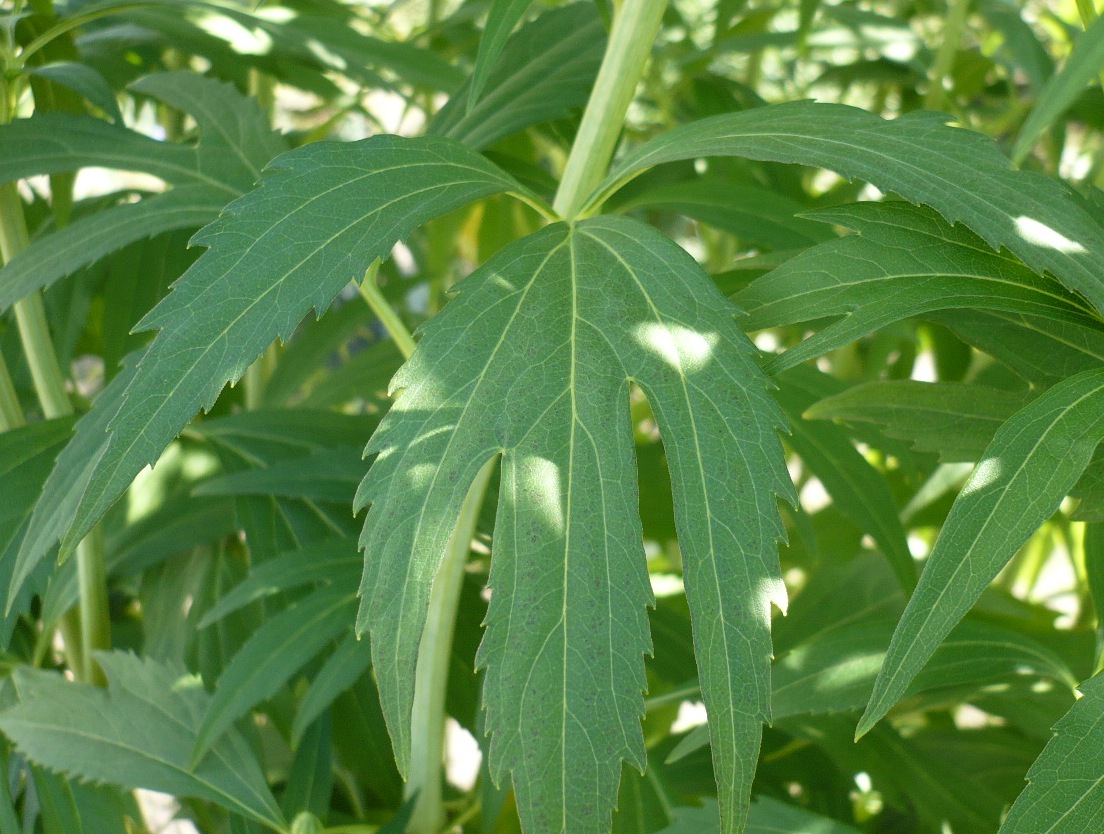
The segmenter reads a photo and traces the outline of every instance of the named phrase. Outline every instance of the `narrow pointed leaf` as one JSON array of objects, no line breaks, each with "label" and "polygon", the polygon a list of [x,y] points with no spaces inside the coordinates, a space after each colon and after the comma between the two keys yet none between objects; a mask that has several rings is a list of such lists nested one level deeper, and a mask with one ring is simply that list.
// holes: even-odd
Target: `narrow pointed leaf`
[{"label": "narrow pointed leaf", "polygon": [[791,432],[788,443],[824,485],[838,509],[851,519],[879,545],[905,590],[911,590],[916,584],[916,567],[908,547],[906,535],[891,493],[882,475],[855,449],[850,440],[838,427],[804,420],[802,414],[815,400],[815,395],[807,389],[803,390],[799,377],[785,379],[777,396],[790,421]]},{"label": "narrow pointed leaf", "polygon": [[196,150],[182,144],[162,142],[92,117],[47,112],[0,126],[0,181],[11,181],[40,174],[71,172],[91,166],[148,173],[174,185],[197,182],[221,188],[231,200],[238,192],[200,174],[196,169]]},{"label": "narrow pointed leaf", "polygon": [[276,556],[254,567],[246,578],[221,597],[205,614],[197,626],[203,628],[255,601],[271,595],[317,582],[330,581],[342,586],[342,580],[352,575],[354,586],[362,561],[353,540],[337,539],[330,542],[309,545],[305,548]]},{"label": "narrow pointed leaf", "polygon": [[997,433],[950,512],[915,591],[896,629],[867,710],[857,728],[860,736],[888,712],[945,637],[1029,536],[1055,511],[1086,468],[1104,433],[1104,369],[1081,373],[1053,387],[1012,417]]},{"label": "narrow pointed leaf", "polygon": [[1016,801],[1000,830],[1000,834],[1077,834],[1104,829],[1104,758],[1100,755],[1104,747],[1104,676],[1098,675],[1079,686],[1083,696],[1054,727],[1055,734],[1027,774],[1029,784]]},{"label": "narrow pointed leaf", "polygon": [[123,392],[133,375],[138,357],[130,354],[125,361],[125,366],[97,397],[93,410],[77,422],[72,438],[61,452],[43,487],[28,524],[28,530],[16,557],[9,586],[6,590],[5,611],[9,613],[25,582],[64,534],[89,483],[96,466],[107,446],[107,425],[121,406]]},{"label": "narrow pointed leaf", "polygon": [[930,383],[911,380],[894,380],[861,384],[817,402],[806,409],[805,416],[811,419],[831,419],[876,423],[887,436],[910,441],[916,451],[937,453],[943,462],[978,461],[999,428],[1029,401],[1030,396],[1021,392],[998,389],[976,384],[946,383]]},{"label": "narrow pointed leaf", "polygon": [[671,130],[632,152],[614,168],[592,201],[601,199],[622,183],[649,167],[667,162],[713,156],[735,156],[823,167],[936,209],[949,223],[964,223],[994,249],[1007,248],[1037,273],[1050,272],[1070,289],[1081,292],[1098,311],[1104,312],[1104,282],[1097,267],[1104,254],[1104,228],[1081,207],[1059,181],[1033,172],[1014,171],[991,139],[968,130],[947,126],[945,115],[919,111],[888,121],[866,111],[843,105],[795,102],[712,117]]},{"label": "narrow pointed leaf", "polygon": [[114,94],[103,75],[87,64],[72,62],[58,62],[36,67],[27,67],[26,72],[31,75],[46,79],[75,91],[101,110],[117,125],[123,125],[123,119]]},{"label": "narrow pointed leaf", "polygon": [[[425,221],[484,196],[517,186],[486,160],[451,140],[435,137],[416,139],[379,136],[353,143],[315,143],[277,158],[259,188],[229,206],[221,218],[194,238],[209,249],[174,286],[174,291],[138,325],[143,329],[162,328],[125,388],[126,407],[106,419],[108,433],[93,458],[82,454],[77,463],[88,471],[77,489],[67,490],[64,505],[42,500],[34,513],[44,527],[68,528],[61,543],[65,556],[120,496],[138,472],[156,459],[198,410],[211,406],[226,383],[238,379],[247,367],[275,338],[287,339],[308,311],[324,311],[334,296],[376,258],[387,257],[394,243]],[[52,535],[30,540],[19,558],[33,565],[57,539]],[[105,423],[103,411],[96,407],[85,419]]]},{"label": "narrow pointed leaf", "polygon": [[1012,151],[1012,159],[1017,165],[1021,163],[1044,132],[1049,127],[1066,111],[1104,69],[1104,21],[1098,16],[1095,21],[1078,37],[1068,58],[1060,70],[1051,76],[1044,87],[1038,93],[1035,106],[1020,131]]},{"label": "narrow pointed leaf", "polygon": [[560,116],[586,103],[599,67],[607,40],[606,30],[596,9],[590,3],[575,3],[563,8],[547,12],[518,31],[505,46],[498,69],[490,74],[485,87],[486,93],[470,110],[466,109],[467,89],[463,88],[442,108],[429,126],[428,133],[452,137],[475,149],[486,148],[503,138],[538,123]]},{"label": "narrow pointed leaf", "polygon": [[130,85],[131,90],[151,96],[189,114],[195,119],[200,138],[196,147],[197,167],[202,174],[234,188],[241,193],[252,187],[260,177],[262,169],[276,156],[288,148],[283,138],[270,127],[268,119],[255,98],[243,96],[230,84],[192,72],[177,71],[152,74],[137,80]]},{"label": "narrow pointed leaf", "polygon": [[291,736],[293,746],[296,746],[311,723],[325,711],[341,693],[353,685],[360,676],[368,670],[371,664],[371,654],[369,642],[358,638],[350,630],[323,664],[300,703],[299,708],[292,725]]},{"label": "narrow pointed leaf", "polygon": [[122,653],[101,653],[96,656],[108,679],[108,690],[67,681],[60,675],[20,666],[12,676],[20,702],[0,714],[0,727],[23,755],[43,767],[79,779],[207,799],[279,831],[287,831],[287,825],[266,784],[260,765],[245,739],[235,731],[227,732],[196,767],[191,767],[190,759],[196,734],[211,699],[198,680],[183,669]]},{"label": "narrow pointed leaf", "polygon": [[858,233],[822,244],[790,259],[737,294],[734,300],[750,312],[744,326],[751,330],[838,316],[842,317],[769,363],[772,371],[782,370],[846,344],[894,322],[931,311],[959,308],[985,309],[1040,316],[1084,326],[1102,327],[1100,319],[1080,300],[1054,280],[1040,276],[1006,253],[996,253],[980,238],[964,226],[952,226],[931,209],[902,202],[866,202],[814,212],[809,216],[853,229]]},{"label": "narrow pointed leaf", "polygon": [[713,724],[713,747],[726,833],[742,826],[763,721],[769,717],[769,604],[784,600],[774,543],[782,535],[775,496],[792,494],[776,432],[782,419],[728,306],[688,254],[651,228],[623,217],[551,226],[506,248],[457,287],[458,296],[427,325],[417,351],[392,382],[402,392],[367,448],[379,454],[358,494],[358,505],[371,504],[361,541],[366,552],[359,629],[371,631],[374,667],[398,761],[405,768],[409,749],[414,670],[432,582],[470,482],[488,459],[501,455],[501,483],[490,577],[491,601],[478,662],[484,668],[490,772],[497,781],[512,772],[521,820],[532,830],[588,833],[608,830],[622,758],[643,769],[643,654],[651,650],[644,609],[652,600],[643,555],[628,400],[630,379],[642,388],[657,419],[669,462],[702,690]]},{"label": "narrow pointed leaf", "polygon": [[0,269],[0,311],[6,309],[35,290],[42,289],[111,253],[133,242],[171,230],[197,228],[213,221],[232,196],[223,190],[204,185],[185,185],[163,194],[152,196],[135,203],[127,203],[80,218],[65,227],[33,241],[29,247]]},{"label": "narrow pointed leaf", "polygon": [[252,707],[272,695],[294,674],[349,624],[356,606],[354,594],[348,586],[335,585],[318,589],[265,622],[249,639],[232,659],[221,676],[204,718],[196,733],[193,761],[199,763],[228,727]]},{"label": "narrow pointed leaf", "polygon": [[511,32],[524,15],[532,0],[493,0],[484,29],[468,89],[467,112],[471,111],[480,98],[488,77]]}]

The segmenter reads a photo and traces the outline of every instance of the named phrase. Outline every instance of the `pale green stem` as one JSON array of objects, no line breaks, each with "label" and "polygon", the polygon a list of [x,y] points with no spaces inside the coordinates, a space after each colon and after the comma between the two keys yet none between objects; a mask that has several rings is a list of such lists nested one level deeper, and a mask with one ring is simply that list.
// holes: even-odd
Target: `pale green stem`
[{"label": "pale green stem", "polygon": [[561,218],[574,220],[587,198],[600,183],[605,175],[632,100],[659,31],[667,0],[624,0],[616,12],[608,45],[553,203],[553,209]]},{"label": "pale green stem", "polygon": [[[94,532],[78,545],[76,556],[80,586],[79,647],[70,654],[73,674],[90,683],[103,683],[102,674],[93,664],[91,651],[110,647],[110,621],[107,606],[106,579],[102,547],[98,532]],[[50,336],[41,295],[37,290],[14,305],[21,341],[44,415],[49,419],[72,415],[73,410]],[[22,204],[14,184],[0,185],[0,253],[5,264],[28,247],[28,235]],[[71,619],[67,625],[71,639],[73,623]]]},{"label": "pale green stem", "polygon": [[5,360],[0,355],[0,432],[10,430],[24,425],[24,416]]},{"label": "pale green stem", "polygon": [[950,10],[943,27],[941,43],[931,70],[928,90],[924,100],[924,108],[931,110],[940,110],[944,105],[944,81],[952,69],[964,32],[970,4],[970,0],[952,0]]},{"label": "pale green stem", "polygon": [[368,269],[363,280],[357,283],[359,292],[381,323],[391,336],[405,359],[410,357],[414,351],[416,343],[396,311],[382,294],[376,280],[380,263],[377,258]]},{"label": "pale green stem", "polygon": [[78,572],[80,633],[82,637],[83,657],[83,673],[80,677],[84,682],[99,686],[106,686],[106,678],[93,656],[93,651],[110,649],[110,615],[107,588],[106,567],[103,548],[103,535],[101,526],[97,524],[77,546],[75,558]]},{"label": "pale green stem", "polygon": [[1092,0],[1076,0],[1076,5],[1084,28],[1088,28],[1090,24],[1094,22],[1098,15],[1097,11]]},{"label": "pale green stem", "polygon": [[436,834],[444,825],[445,815],[442,803],[442,777],[444,753],[445,705],[454,628],[466,561],[474,534],[485,491],[496,461],[493,457],[480,469],[462,505],[458,521],[434,580],[430,598],[428,616],[419,647],[411,721],[412,733],[410,765],[404,794],[407,799],[417,794],[416,805],[407,829],[408,834]]}]

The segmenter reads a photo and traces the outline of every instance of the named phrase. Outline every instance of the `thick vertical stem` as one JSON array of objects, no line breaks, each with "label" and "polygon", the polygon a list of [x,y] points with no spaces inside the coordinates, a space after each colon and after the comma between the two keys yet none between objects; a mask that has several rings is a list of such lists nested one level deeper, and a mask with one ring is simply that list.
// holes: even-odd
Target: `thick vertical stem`
[{"label": "thick vertical stem", "polygon": [[943,108],[944,98],[944,82],[951,70],[964,33],[970,4],[970,0],[950,0],[951,7],[944,24],[941,43],[931,70],[928,89],[924,101],[924,108],[931,110],[937,110]]},{"label": "thick vertical stem", "polygon": [[465,565],[487,485],[496,462],[493,458],[480,469],[462,505],[459,519],[433,583],[429,604],[429,612],[419,649],[411,721],[415,730],[412,734],[410,766],[404,793],[407,799],[417,794],[418,799],[407,830],[411,834],[434,834],[443,828],[445,820],[442,796],[445,720],[445,702],[454,630]]},{"label": "thick vertical stem", "polygon": [[[106,578],[101,540],[97,531],[78,545],[76,556],[80,589],[79,642],[81,650],[70,653],[75,662],[74,674],[87,682],[102,683],[102,674],[91,659],[91,651],[110,648],[110,621],[107,607]],[[15,310],[21,341],[44,415],[49,419],[71,415],[73,411],[50,336],[40,293],[36,292],[16,303]],[[28,246],[28,235],[21,201],[13,183],[0,186],[0,251],[4,264]]]},{"label": "thick vertical stem", "polygon": [[557,215],[568,220],[574,219],[590,194],[604,177],[631,102],[659,30],[667,0],[623,0],[616,13],[608,46],[564,171],[553,205]]}]

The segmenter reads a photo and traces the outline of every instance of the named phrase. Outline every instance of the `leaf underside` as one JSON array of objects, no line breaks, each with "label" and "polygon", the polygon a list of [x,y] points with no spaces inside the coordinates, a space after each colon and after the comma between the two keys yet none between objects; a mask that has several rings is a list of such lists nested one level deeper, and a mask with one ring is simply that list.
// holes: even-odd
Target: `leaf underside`
[{"label": "leaf underside", "polygon": [[1028,773],[1029,784],[1014,804],[1007,819],[1000,829],[1000,834],[1034,834],[1041,831],[1050,834],[1076,834],[1104,829],[1104,759],[1100,756],[1104,745],[1104,676],[1098,675],[1080,686],[1083,696],[1055,726],[1055,734]]},{"label": "leaf underside", "polygon": [[425,327],[418,349],[391,384],[402,393],[366,449],[379,454],[358,493],[357,507],[371,504],[361,541],[366,555],[358,629],[371,631],[374,667],[400,767],[407,763],[415,665],[432,582],[469,485],[486,461],[501,455],[501,481],[490,581],[492,595],[478,663],[487,670],[484,694],[493,778],[512,772],[521,819],[528,831],[607,831],[623,758],[643,769],[643,655],[651,650],[645,608],[652,602],[643,550],[629,404],[630,384],[639,385],[657,418],[669,462],[703,695],[709,712],[725,832],[738,830],[744,819],[763,721],[769,718],[770,602],[784,602],[775,546],[782,533],[775,496],[792,494],[777,433],[783,419],[752,359],[752,347],[732,321],[734,311],[685,252],[651,228],[626,218],[600,218],[545,229],[506,248],[458,287],[458,296]]}]

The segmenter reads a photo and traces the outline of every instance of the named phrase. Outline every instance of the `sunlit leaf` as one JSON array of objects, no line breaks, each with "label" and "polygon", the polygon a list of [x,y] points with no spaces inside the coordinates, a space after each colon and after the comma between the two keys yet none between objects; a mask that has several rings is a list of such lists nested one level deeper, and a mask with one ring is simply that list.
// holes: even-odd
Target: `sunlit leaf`
[{"label": "sunlit leaf", "polygon": [[740,156],[823,167],[847,177],[862,179],[881,189],[936,209],[948,222],[965,224],[992,248],[1005,247],[1038,273],[1050,272],[1069,288],[1084,294],[1098,311],[1104,311],[1104,282],[1097,267],[1104,254],[1104,229],[1074,200],[1059,181],[1033,172],[1014,171],[989,137],[945,124],[947,116],[920,111],[887,121],[871,113],[844,105],[795,102],[713,117],[673,129],[625,156],[597,191],[594,202],[645,169],[666,162],[712,156]]},{"label": "sunlit leaf", "polygon": [[416,139],[380,136],[353,143],[315,143],[279,157],[261,187],[232,204],[224,215],[194,239],[210,248],[176,284],[173,292],[140,323],[139,328],[161,330],[130,378],[118,386],[122,373],[108,389],[126,398],[126,408],[109,415],[99,406],[81,423],[94,422],[101,428],[94,435],[96,453],[73,453],[83,477],[60,497],[39,502],[33,521],[52,532],[28,542],[20,556],[21,563],[32,568],[65,530],[61,552],[66,555],[121,494],[140,470],[155,459],[198,410],[210,407],[226,383],[237,379],[275,337],[288,338],[308,310],[324,311],[335,295],[377,257],[386,257],[394,243],[422,222],[483,196],[513,188],[512,181],[484,160],[451,140],[435,137]]},{"label": "sunlit leaf", "polygon": [[470,482],[487,460],[501,455],[501,481],[490,578],[491,601],[478,663],[487,669],[484,693],[493,777],[512,772],[522,822],[536,830],[602,831],[608,826],[623,758],[642,769],[643,654],[650,650],[645,609],[652,601],[643,557],[628,397],[630,379],[644,391],[658,422],[671,471],[702,692],[711,716],[715,765],[727,832],[742,825],[763,720],[769,715],[769,608],[782,600],[774,543],[781,534],[775,496],[792,494],[775,433],[782,418],[723,299],[685,252],[648,227],[624,218],[600,218],[570,226],[555,224],[506,248],[458,286],[458,296],[427,325],[415,355],[392,382],[401,395],[368,446],[378,456],[358,494],[358,505],[371,504],[362,539],[366,554],[359,628],[371,630],[374,667],[399,762],[407,765],[415,663],[432,581]]},{"label": "sunlit leaf", "polygon": [[809,216],[856,230],[857,234],[824,243],[790,259],[737,294],[735,300],[750,313],[743,325],[750,330],[842,316],[771,363],[771,369],[781,370],[822,354],[897,321],[937,309],[972,308],[1034,315],[1090,327],[1101,327],[1101,322],[1081,301],[1052,279],[1040,277],[1008,254],[996,253],[966,227],[949,225],[935,211],[903,202],[865,202],[818,211]]}]

